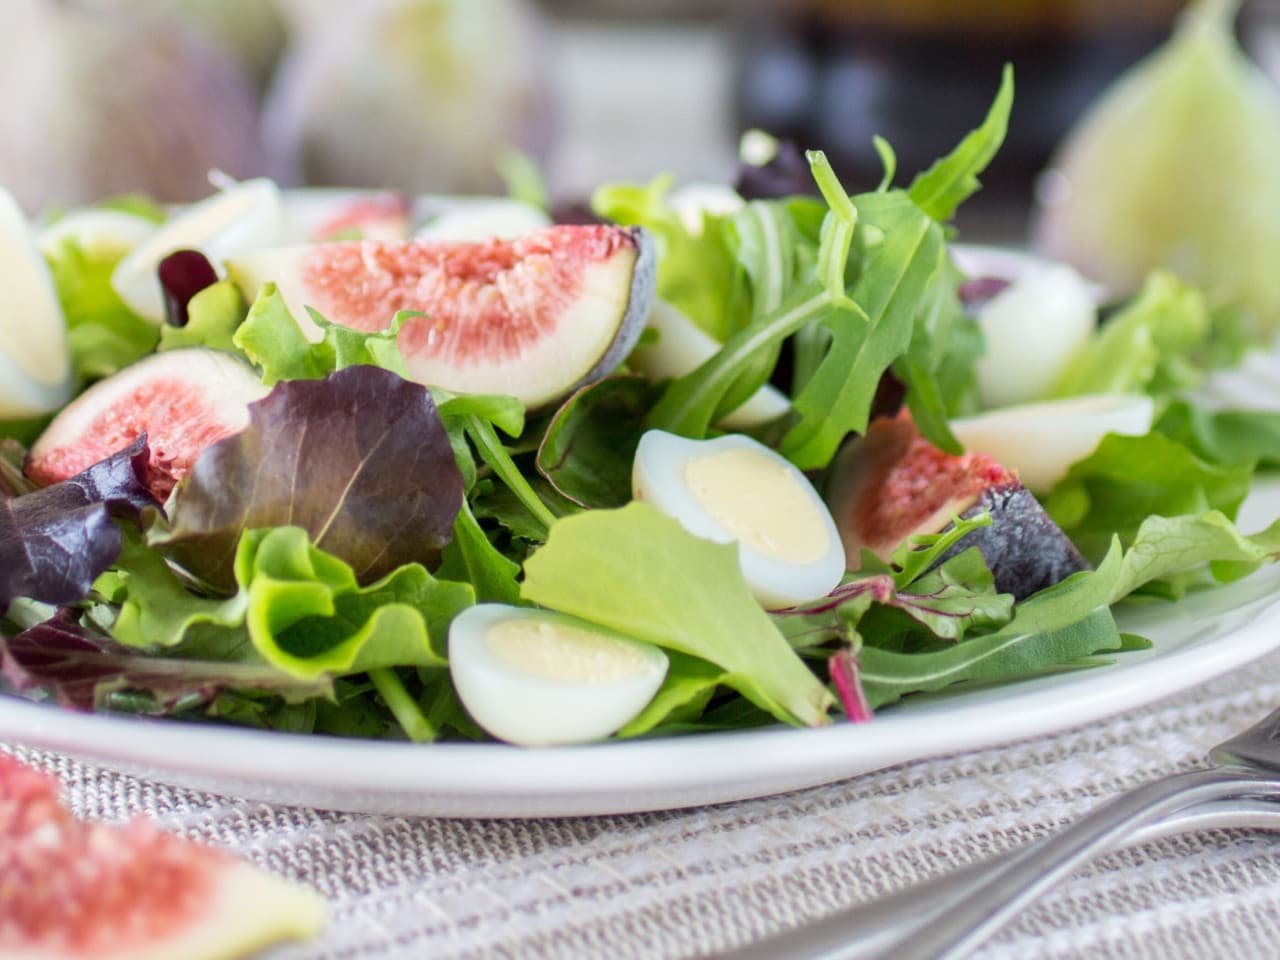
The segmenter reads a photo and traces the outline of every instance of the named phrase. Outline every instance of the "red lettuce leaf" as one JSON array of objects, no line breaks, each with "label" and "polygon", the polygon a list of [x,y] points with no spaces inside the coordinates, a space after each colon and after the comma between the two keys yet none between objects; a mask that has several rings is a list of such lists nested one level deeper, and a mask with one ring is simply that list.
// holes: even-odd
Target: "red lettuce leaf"
[{"label": "red lettuce leaf", "polygon": [[74,612],[63,610],[49,620],[8,638],[0,631],[0,675],[10,689],[22,693],[43,691],[66,707],[88,711],[102,707],[109,696],[119,692],[146,693],[154,700],[156,714],[167,713],[179,706],[187,707],[210,703],[219,694],[228,690],[252,690],[278,694],[291,701],[332,695],[330,680],[301,681],[265,665],[192,660],[150,656],[115,643],[79,623]]},{"label": "red lettuce leaf", "polygon": [[266,398],[250,406],[250,427],[206,449],[176,490],[170,505],[172,523],[167,531],[151,538],[167,557],[214,591],[235,591],[233,564],[237,543],[245,530],[290,525],[306,529],[315,545],[352,565],[360,584],[372,583],[407,563],[417,562],[433,570],[450,538],[463,498],[463,481],[448,436],[429,390],[374,366],[352,366],[321,380],[282,381]]},{"label": "red lettuce leaf", "polygon": [[134,444],[68,480],[21,496],[0,499],[0,609],[18,596],[58,605],[83,599],[95,579],[115,561],[121,549],[121,534],[112,516],[135,515],[143,508],[159,506],[145,487],[148,456],[146,440],[142,436]]}]

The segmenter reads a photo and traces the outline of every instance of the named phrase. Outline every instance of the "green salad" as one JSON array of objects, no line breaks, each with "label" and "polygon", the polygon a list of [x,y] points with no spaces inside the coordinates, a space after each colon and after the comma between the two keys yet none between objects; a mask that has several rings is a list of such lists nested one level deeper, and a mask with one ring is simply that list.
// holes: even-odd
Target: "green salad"
[{"label": "green salad", "polygon": [[906,180],[882,140],[883,182],[850,196],[821,152],[800,156],[767,141],[738,187],[675,188],[670,180],[602,186],[592,201],[599,224],[551,226],[536,177],[521,166],[510,201],[461,205],[418,228],[412,208],[389,194],[327,199],[324,211],[300,211],[268,181],[233,184],[187,211],[167,212],[136,198],[65,214],[44,227],[37,255],[11,212],[1,253],[24,271],[22,315],[0,320],[0,437],[0,669],[8,691],[74,708],[343,736],[423,741],[494,738],[534,745],[868,718],[911,694],[1099,666],[1149,643],[1116,628],[1115,604],[1176,602],[1188,592],[1243,577],[1280,554],[1280,523],[1252,536],[1233,523],[1257,470],[1280,460],[1280,414],[1203,408],[1192,391],[1215,369],[1238,362],[1258,325],[1231,303],[1216,304],[1172,275],[1156,272],[1133,297],[1110,301],[1065,267],[956,247],[952,218],[1002,144],[1014,94],[1008,72],[985,121],[933,167]]}]

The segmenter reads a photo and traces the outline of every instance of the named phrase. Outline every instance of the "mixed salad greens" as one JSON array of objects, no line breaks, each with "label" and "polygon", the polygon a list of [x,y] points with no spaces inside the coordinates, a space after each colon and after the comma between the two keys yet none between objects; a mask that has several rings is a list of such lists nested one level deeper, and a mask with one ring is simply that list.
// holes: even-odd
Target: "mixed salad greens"
[{"label": "mixed salad greens", "polygon": [[[812,726],[830,722],[839,704],[855,720],[913,693],[1092,666],[1147,642],[1119,632],[1111,608],[1121,600],[1176,600],[1192,589],[1241,577],[1280,555],[1280,524],[1248,537],[1232,522],[1257,469],[1280,461],[1280,414],[1202,409],[1187,394],[1212,368],[1239,360],[1249,328],[1232,304],[1210,307],[1194,288],[1160,273],[1091,335],[1047,394],[1145,393],[1159,410],[1153,429],[1142,436],[1109,435],[1042,499],[1049,513],[1095,566],[1018,602],[998,591],[981,552],[951,548],[992,518],[980,512],[902,544],[888,561],[867,555],[831,594],[787,610],[765,611],[747,589],[734,547],[701,539],[632,495],[632,458],[643,431],[657,429],[696,439],[718,435],[716,424],[768,383],[786,393],[788,412],[750,432],[818,479],[850,435],[863,433],[896,383],[919,431],[943,452],[962,452],[950,423],[981,408],[975,367],[986,347],[949,248],[953,216],[999,148],[1009,119],[1014,86],[1007,73],[987,119],[951,153],[901,188],[890,145],[876,141],[886,169],[878,188],[849,196],[822,154],[781,154],[750,178],[774,191],[724,214],[679,209],[667,179],[602,187],[593,204],[602,219],[647,230],[658,243],[657,292],[721,346],[693,372],[656,383],[625,370],[576,392],[554,410],[529,412],[511,396],[453,394],[408,382],[393,327],[368,334],[313,317],[324,337],[312,343],[271,284],[250,305],[224,280],[193,297],[186,326],[156,326],[132,314],[109,284],[119,254],[100,255],[68,238],[49,257],[80,387],[166,350],[203,346],[243,357],[271,390],[239,434],[208,449],[162,505],[140,483],[146,437],[68,481],[38,488],[23,472],[25,449],[42,424],[6,424],[0,480],[0,669],[9,688],[74,707],[237,723],[280,730],[423,741],[484,736],[450,682],[449,624],[477,602],[527,605],[558,612],[664,649],[669,665],[657,693],[616,734],[627,737],[783,723]],[[163,211],[130,200],[131,211],[161,220]]]}]

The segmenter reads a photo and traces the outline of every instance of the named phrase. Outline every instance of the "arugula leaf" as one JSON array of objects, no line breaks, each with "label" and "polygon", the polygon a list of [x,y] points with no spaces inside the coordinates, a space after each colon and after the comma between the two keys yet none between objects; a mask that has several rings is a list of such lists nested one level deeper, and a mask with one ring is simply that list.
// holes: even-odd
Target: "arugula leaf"
[{"label": "arugula leaf", "polygon": [[430,392],[380,367],[354,366],[334,373],[322,381],[299,380],[280,383],[266,399],[250,406],[250,424],[245,430],[206,449],[172,495],[170,529],[154,531],[150,541],[193,577],[225,594],[234,591],[232,563],[240,537],[245,530],[287,525],[305,527],[317,546],[352,565],[360,582],[369,583],[407,563],[418,562],[433,568],[451,535],[463,496],[463,479]]},{"label": "arugula leaf", "polygon": [[978,405],[976,362],[985,351],[985,340],[975,318],[966,314],[957,292],[961,275],[952,258],[946,257],[932,283],[917,318],[907,353],[895,362],[893,372],[906,388],[906,403],[919,430],[932,444],[948,453],[958,454],[963,451],[950,430],[949,419],[962,414],[976,412]]},{"label": "arugula leaf", "polygon": [[132,313],[119,298],[110,282],[111,276],[122,255],[93,255],[72,238],[68,236],[55,253],[47,257],[56,291],[68,324],[68,342],[76,375],[82,382],[104,378],[139,360],[153,351],[161,334],[158,327]]},{"label": "arugula leaf", "polygon": [[145,438],[140,438],[129,447],[63,482],[17,497],[0,499],[0,609],[19,596],[55,605],[80,601],[89,591],[93,581],[114,562],[122,547],[122,535],[112,514],[133,515],[146,508],[159,508],[144,485],[149,456]]},{"label": "arugula leaf", "polygon": [[862,644],[883,647],[898,645],[904,635],[924,632],[931,644],[937,641],[960,642],[969,630],[987,630],[1001,626],[1010,620],[1014,604],[1012,595],[997,593],[991,573],[979,549],[972,547],[929,569],[917,571],[908,578],[901,573],[877,572],[853,577],[824,598],[772,615],[792,644],[819,655],[818,648],[833,641],[856,647]]},{"label": "arugula leaf", "polygon": [[516,439],[523,434],[525,426],[525,409],[522,403],[514,397],[505,395],[456,395],[437,387],[431,387],[431,391],[449,438],[456,461],[464,479],[464,490],[469,494],[477,482],[478,472],[474,454],[468,438],[468,431],[474,429],[475,420],[485,421]]},{"label": "arugula leaf", "polygon": [[198,292],[188,303],[188,323],[180,328],[166,323],[161,326],[159,349],[164,350],[192,347],[201,347],[233,353],[238,352],[232,336],[245,318],[246,307],[239,289],[229,281],[220,281]]},{"label": "arugula leaf", "polygon": [[815,283],[806,288],[778,311],[753,323],[729,337],[718,352],[693,372],[670,382],[648,415],[647,426],[695,439],[704,438],[720,411],[728,406],[731,392],[744,374],[751,370],[759,352],[770,350],[811,323],[824,320],[830,312],[828,294]]},{"label": "arugula leaf", "polygon": [[793,405],[800,419],[782,440],[781,451],[801,469],[824,468],[849,431],[865,431],[879,378],[909,348],[916,318],[923,305],[931,280],[940,268],[946,254],[940,228],[901,192],[863,195],[853,199],[859,213],[857,231],[869,245],[850,293],[860,311],[832,310],[825,322],[833,334],[830,349],[811,379],[795,397]]},{"label": "arugula leaf", "polygon": [[210,702],[223,690],[251,690],[271,692],[291,702],[331,695],[331,685],[324,679],[299,680],[262,665],[186,660],[144,655],[114,643],[79,623],[71,611],[61,611],[52,619],[8,638],[0,631],[0,673],[9,686],[20,692],[46,691],[64,706],[86,711],[103,708],[112,696],[122,691],[147,694],[148,700],[135,704],[134,711],[162,714]]},{"label": "arugula leaf", "polygon": [[1006,136],[1014,92],[1013,67],[1007,63],[1003,70],[1000,88],[983,124],[966,136],[953,152],[916,177],[908,189],[911,200],[935,221],[944,222],[951,219],[960,205],[982,187],[977,177],[984,171],[1000,148]]},{"label": "arugula leaf", "polygon": [[387,330],[369,333],[332,323],[313,310],[308,309],[311,320],[322,330],[322,340],[310,342],[287,307],[275,284],[269,283],[263,286],[242,324],[235,330],[233,343],[253,364],[261,369],[263,382],[269,386],[281,381],[322,379],[333,372],[357,365],[373,365],[407,377],[404,361],[397,344],[399,330],[406,317],[416,315],[408,312],[398,313]]},{"label": "arugula leaf", "polygon": [[564,403],[547,428],[537,454],[536,467],[559,493],[583,507],[606,508],[623,506],[632,499],[632,463],[644,426],[644,419],[659,390],[642,378],[628,376],[607,378],[580,389]]},{"label": "arugula leaf", "polygon": [[455,523],[453,539],[445,549],[437,574],[440,578],[472,584],[478,601],[515,605],[519,603],[520,590],[518,582],[520,566],[508,558],[494,547],[480,526],[465,498]]},{"label": "arugula leaf", "polygon": [[1117,533],[1125,544],[1132,542],[1144,517],[1194,515],[1216,508],[1233,518],[1250,487],[1252,472],[1251,465],[1218,466],[1201,460],[1185,447],[1158,432],[1139,437],[1107,435],[1092,455],[1074,465],[1045,500],[1045,509],[1087,557],[1102,554]]},{"label": "arugula leaf", "polygon": [[1146,391],[1158,393],[1195,385],[1201,375],[1191,360],[1195,352],[1206,342],[1211,330],[1210,314],[1202,292],[1167,272],[1151,273],[1139,294],[1094,335],[1081,351],[1074,356],[1053,391],[1055,396],[1065,397],[1089,394]]},{"label": "arugula leaf", "polygon": [[750,593],[740,573],[735,545],[714,544],[696,537],[646,503],[637,502],[619,510],[591,511],[556,521],[545,544],[526,563],[522,595],[525,600],[587,620],[626,635],[712,662],[730,674],[726,682],[776,718],[795,724],[815,726],[828,722],[831,695],[795,654]]},{"label": "arugula leaf", "polygon": [[1156,431],[1189,448],[1198,457],[1213,464],[1226,465],[1248,464],[1270,468],[1280,467],[1280,412],[1252,410],[1230,410],[1211,412],[1183,398],[1170,403],[1154,427]]},{"label": "arugula leaf", "polygon": [[937,690],[962,682],[989,682],[1033,675],[1057,665],[1121,647],[1122,641],[1108,606],[1115,595],[1122,571],[1123,553],[1116,544],[1096,570],[1079,573],[1025,600],[1015,608],[1013,619],[998,631],[932,652],[906,654],[865,645],[860,654],[860,678],[870,705],[874,708],[897,700],[910,693]]}]

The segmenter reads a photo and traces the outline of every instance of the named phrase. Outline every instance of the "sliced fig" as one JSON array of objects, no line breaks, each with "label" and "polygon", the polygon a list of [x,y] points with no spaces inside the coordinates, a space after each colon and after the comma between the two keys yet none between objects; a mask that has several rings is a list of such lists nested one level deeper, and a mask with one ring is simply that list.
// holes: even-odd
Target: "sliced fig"
[{"label": "sliced fig", "polygon": [[965,536],[948,555],[975,546],[980,549],[994,577],[996,588],[1020,600],[1090,566],[1017,477],[984,452],[948,455],[923,439],[907,413],[874,420],[865,435],[846,446],[832,466],[827,498],[841,536],[850,568],[857,569],[864,547],[885,561],[910,536],[942,532],[955,516],[968,517],[984,509],[991,514],[991,525]]},{"label": "sliced fig", "polygon": [[408,239],[411,227],[412,201],[402,193],[388,192],[358,196],[331,210],[312,226],[305,239],[312,242],[334,242],[361,239],[392,242]]},{"label": "sliced fig", "polygon": [[282,248],[249,254],[228,264],[231,277],[251,299],[266,282],[274,282],[295,316],[313,339],[321,335],[304,308],[311,307],[332,322],[364,331],[385,330],[399,310],[422,312],[403,324],[398,341],[412,379],[459,393],[509,393],[535,409],[562,398],[578,386],[606,375],[626,357],[640,337],[654,298],[655,254],[649,235],[640,229],[596,225],[548,227],[515,239],[468,243],[417,241],[396,244],[365,242]]},{"label": "sliced fig", "polygon": [[80,821],[59,800],[57,782],[8,755],[0,754],[0,840],[4,849],[5,895],[0,898],[0,955],[16,958],[123,960],[157,960],[180,957],[230,960],[285,941],[315,937],[325,924],[325,906],[320,896],[216,850],[162,832],[141,818],[121,827]]},{"label": "sliced fig", "polygon": [[248,366],[228,354],[199,347],[156,354],[91,387],[53,420],[29,452],[25,469],[28,476],[41,485],[63,481],[131,444],[144,433],[149,441],[148,489],[162,503],[206,447],[244,429],[249,421],[248,404],[263,397],[267,390]]}]

